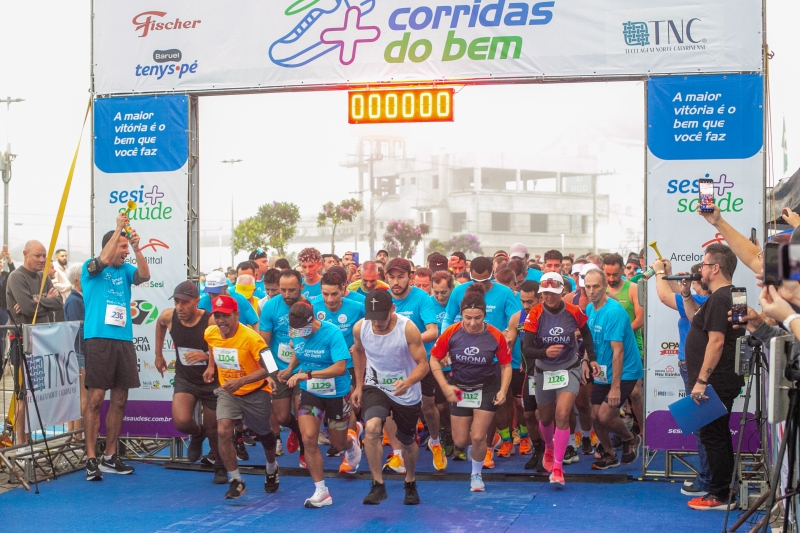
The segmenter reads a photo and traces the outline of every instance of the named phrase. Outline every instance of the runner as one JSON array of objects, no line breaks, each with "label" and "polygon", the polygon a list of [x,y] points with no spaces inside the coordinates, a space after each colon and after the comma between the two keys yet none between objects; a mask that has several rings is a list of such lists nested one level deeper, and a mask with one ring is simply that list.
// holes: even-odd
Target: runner
[{"label": "runner", "polygon": [[416,269],[413,282],[414,286],[420,289],[430,296],[431,293],[431,279],[433,275],[430,269],[423,267]]},{"label": "runner", "polygon": [[564,457],[570,438],[570,417],[581,382],[585,383],[590,378],[590,369],[585,364],[583,368],[577,354],[576,331],[580,330],[589,361],[595,360],[591,334],[586,322],[586,317],[578,307],[561,301],[564,284],[563,278],[553,271],[542,275],[539,292],[544,301],[532,308],[525,321],[522,351],[527,363],[528,370],[534,372],[535,390],[540,432],[545,443],[544,468],[551,473],[550,482],[564,486],[563,465]]},{"label": "runner", "polygon": [[[422,391],[422,409],[428,426],[441,427],[441,433],[440,444],[445,457],[441,461],[446,468],[446,457],[452,456],[457,460],[466,460],[465,450],[459,450],[458,455],[454,456],[455,451],[452,436],[449,408],[447,401],[433,374],[429,372],[420,382]],[[443,331],[442,326],[448,301],[455,285],[453,277],[446,269],[434,273],[432,280],[432,293],[431,300],[437,321],[437,339]],[[436,464],[438,451],[436,449],[437,442],[428,439],[428,447],[434,455],[434,467]],[[430,359],[430,351],[436,341],[424,345],[429,359]],[[448,365],[442,370],[447,374],[452,370]],[[435,410],[430,407],[434,406]]]},{"label": "runner", "polygon": [[304,274],[304,287],[302,293],[304,297],[308,299],[319,296],[321,293],[320,280],[321,282],[322,257],[319,251],[314,248],[305,248],[298,254],[297,258],[299,266],[302,267]]},{"label": "runner", "polygon": [[[214,271],[209,273],[206,279],[205,294],[202,295],[198,303],[198,308],[208,312],[212,311],[212,299],[218,295],[228,295],[228,284],[226,283],[226,279],[222,272]],[[234,292],[229,294],[230,297],[237,301],[237,306],[240,310],[238,315],[241,323],[252,328],[254,328],[258,322],[258,316],[252,306],[248,305],[247,300],[240,294]]]},{"label": "runner", "polygon": [[361,265],[360,270],[361,279],[353,282],[347,287],[349,291],[353,291],[365,296],[374,289],[378,288],[384,290],[388,290],[389,288],[388,284],[378,279],[378,265],[373,261],[366,261]]},{"label": "runner", "polygon": [[[271,404],[271,388],[262,355],[267,356],[268,352],[267,346],[257,333],[248,328],[239,326],[237,302],[229,296],[216,296],[212,303],[213,315],[216,325],[209,326],[204,335],[209,347],[211,356],[203,376],[206,383],[214,383],[216,368],[220,386],[214,391],[217,396],[217,435],[232,435],[235,425],[245,423],[256,434],[255,440],[261,442],[266,456],[265,493],[275,493],[279,487],[279,471],[275,456],[276,439],[270,424]],[[237,499],[246,492],[246,487],[238,468],[236,452],[233,441],[227,438],[219,439],[218,450],[228,474],[229,488],[225,495],[225,499]]]},{"label": "runner", "polygon": [[[328,322],[315,320],[312,305],[306,301],[300,301],[292,305],[289,315],[289,333],[294,352],[289,366],[278,374],[279,379],[291,388],[299,384],[301,391],[297,412],[304,445],[307,466],[315,485],[315,493],[303,503],[306,508],[316,508],[332,505],[333,501],[325,484],[323,472],[323,459],[318,446],[318,439],[323,418],[327,419],[331,443],[336,450],[345,450],[345,460],[353,469],[357,468],[361,458],[361,449],[355,431],[348,431],[350,412],[350,395],[351,379],[346,367],[351,358],[342,333],[338,327]],[[298,373],[292,373],[299,367]]]},{"label": "runner", "polygon": [[619,466],[619,461],[610,439],[610,432],[623,440],[622,464],[633,463],[638,457],[642,437],[629,432],[619,415],[619,410],[643,376],[643,366],[633,331],[624,308],[606,293],[606,276],[599,270],[592,270],[584,278],[586,292],[591,302],[587,307],[588,326],[592,333],[593,344],[596,350],[597,360],[590,363],[593,370],[594,382],[592,393],[592,416],[593,426],[600,440],[598,447],[601,457],[592,465],[593,469],[602,470]]},{"label": "runner", "polygon": [[269,268],[269,264],[267,254],[259,248],[249,254],[249,261],[253,263],[256,267],[255,278],[255,290],[253,295],[258,299],[261,299],[267,296],[265,285],[264,277]]},{"label": "runner", "polygon": [[[506,402],[506,395],[511,379],[511,354],[506,340],[500,330],[485,322],[487,306],[481,285],[474,285],[469,288],[460,305],[462,321],[447,328],[438,339],[431,351],[431,370],[450,404],[454,441],[457,446],[464,447],[469,445],[468,454],[472,460],[472,471],[470,487],[471,492],[483,492],[485,487],[481,474],[487,452],[487,437],[497,406]],[[440,361],[449,355],[452,363],[452,385],[446,381]]]},{"label": "runner", "polygon": [[259,300],[255,295],[255,290],[256,288],[254,275],[246,274],[242,274],[238,276],[235,288],[235,293],[241,295],[255,312],[257,316],[260,313]]},{"label": "runner", "polygon": [[[173,293],[175,308],[166,309],[159,315],[156,325],[155,366],[163,378],[168,367],[163,351],[166,334],[168,330],[173,340],[175,369],[172,409],[173,424],[180,432],[190,435],[191,439],[188,449],[187,458],[192,463],[201,458],[204,439],[208,438],[214,458],[219,458],[217,442],[217,398],[214,392],[219,385],[215,377],[212,382],[206,383],[203,375],[208,366],[209,350],[204,334],[208,327],[215,325],[212,314],[197,307],[200,295],[193,282],[187,281],[178,284]],[[226,471],[222,460],[214,460],[214,484],[223,484],[227,482]],[[198,399],[203,405],[203,422],[199,427],[193,418]]]},{"label": "runner", "polygon": [[415,480],[415,469],[418,453],[418,447],[415,441],[417,424],[421,408],[421,390],[419,382],[428,371],[425,352],[419,331],[407,318],[395,313],[390,295],[386,291],[374,290],[367,295],[365,318],[357,323],[354,329],[354,345],[353,349],[356,380],[353,403],[363,411],[366,427],[365,450],[373,479],[370,492],[363,500],[363,504],[376,505],[387,498],[382,471],[382,443],[383,427],[389,415],[394,418],[396,426],[396,437],[401,443],[405,461],[404,505],[416,505],[420,503]]},{"label": "runner", "polygon": [[450,270],[454,276],[467,271],[466,263],[467,263],[466,257],[464,253],[460,251],[456,251],[451,254],[449,259],[448,264]]},{"label": "runner", "polygon": [[262,279],[262,282],[266,295],[260,299],[258,303],[259,307],[259,315],[260,317],[260,312],[266,302],[271,298],[279,294],[280,292],[279,280],[281,271],[270,267],[265,273]]},{"label": "runner", "polygon": [[389,254],[387,250],[381,249],[376,253],[375,262],[385,267],[385,266],[389,260]]},{"label": "runner", "polygon": [[272,393],[272,406],[273,428],[281,426],[291,429],[284,449],[290,453],[300,450],[299,464],[301,468],[306,468],[303,443],[300,437],[300,431],[297,419],[291,412],[291,400],[294,396],[295,392],[277,377],[279,371],[285,370],[291,361],[293,354],[289,334],[289,308],[301,299],[302,277],[300,273],[294,270],[283,270],[279,279],[280,295],[270,299],[262,310],[259,325],[259,333],[274,355],[278,370],[269,374],[275,384]]},{"label": "runner", "polygon": [[345,284],[342,291],[342,296],[347,299],[353,301],[362,306],[363,306],[365,299],[364,295],[347,288],[347,272],[343,267],[337,266],[333,266],[328,271],[328,273],[335,273],[343,280]]}]

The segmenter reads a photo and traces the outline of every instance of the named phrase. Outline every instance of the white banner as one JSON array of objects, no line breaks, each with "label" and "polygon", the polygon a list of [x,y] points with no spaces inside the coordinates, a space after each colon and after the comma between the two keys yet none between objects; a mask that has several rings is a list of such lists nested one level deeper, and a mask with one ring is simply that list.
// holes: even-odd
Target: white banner
[{"label": "white banner", "polygon": [[627,0],[592,0],[515,2],[510,0],[390,0],[235,0],[224,2],[205,0],[132,0],[124,2],[95,2],[93,17],[93,77],[95,94],[218,90],[360,83],[447,80],[457,81],[561,77],[762,71],[762,0],[696,0],[677,5],[671,0],[652,0],[645,5]]},{"label": "white banner", "polygon": [[75,341],[81,322],[61,322],[46,325],[26,326],[26,330],[30,335],[30,354],[26,355],[30,373],[27,390],[28,420],[24,420],[27,432],[42,430],[33,402],[34,395],[44,428],[80,419],[80,379],[79,366],[75,350]]}]

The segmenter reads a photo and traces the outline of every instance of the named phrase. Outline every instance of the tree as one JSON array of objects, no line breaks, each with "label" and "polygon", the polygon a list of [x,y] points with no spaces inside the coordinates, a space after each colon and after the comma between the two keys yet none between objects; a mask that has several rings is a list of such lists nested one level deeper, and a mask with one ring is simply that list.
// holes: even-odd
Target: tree
[{"label": "tree", "polygon": [[438,253],[443,255],[447,253],[446,243],[437,239],[433,239],[428,243],[427,250],[427,256],[434,253]]},{"label": "tree", "polygon": [[256,215],[240,222],[234,230],[233,243],[234,253],[245,250],[250,251],[260,248],[274,248],[280,256],[284,258],[286,245],[293,239],[296,231],[296,225],[300,218],[300,213],[297,205],[287,202],[273,202],[260,206]]},{"label": "tree", "polygon": [[413,256],[419,243],[422,239],[422,236],[430,232],[430,227],[423,223],[417,226],[402,220],[390,220],[386,226],[386,230],[383,236],[384,240],[384,246],[391,256],[401,257],[409,259]]},{"label": "tree", "polygon": [[331,243],[331,254],[335,253],[335,235],[337,226],[344,222],[352,222],[358,214],[363,211],[364,207],[361,201],[351,198],[342,201],[337,205],[332,202],[328,202],[322,206],[322,210],[318,215],[317,221],[318,227],[323,227],[327,226],[329,222],[332,226]]},{"label": "tree", "polygon": [[454,251],[461,251],[465,253],[473,253],[479,255],[483,254],[480,244],[476,236],[469,234],[462,234],[452,238],[444,243],[444,247],[448,253]]}]

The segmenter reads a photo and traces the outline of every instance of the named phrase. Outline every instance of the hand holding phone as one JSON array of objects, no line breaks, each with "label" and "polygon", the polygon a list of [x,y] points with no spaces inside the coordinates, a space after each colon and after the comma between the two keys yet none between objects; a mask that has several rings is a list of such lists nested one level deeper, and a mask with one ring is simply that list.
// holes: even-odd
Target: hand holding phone
[{"label": "hand holding phone", "polygon": [[747,302],[746,289],[734,287],[731,291],[732,297],[732,307],[731,320],[733,325],[742,325],[746,323],[742,319],[747,316]]},{"label": "hand holding phone", "polygon": [[714,201],[714,191],[713,180],[707,178],[699,179],[699,210],[703,212],[710,213],[714,211],[713,207]]}]

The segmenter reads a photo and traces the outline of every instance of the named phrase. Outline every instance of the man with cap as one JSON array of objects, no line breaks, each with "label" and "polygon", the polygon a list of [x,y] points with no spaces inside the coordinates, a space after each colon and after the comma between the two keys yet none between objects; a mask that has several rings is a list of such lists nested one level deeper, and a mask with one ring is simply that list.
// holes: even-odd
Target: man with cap
[{"label": "man with cap", "polygon": [[269,262],[266,252],[260,249],[257,249],[249,254],[249,260],[256,266],[255,279],[255,289],[253,296],[258,299],[264,298],[266,294],[263,278],[269,267]]},{"label": "man with cap", "polygon": [[[134,229],[129,236],[124,229],[129,223],[128,217],[121,213],[116,217],[116,228],[102,236],[102,253],[96,258],[88,259],[82,267],[81,280],[85,302],[84,343],[86,370],[87,405],[84,416],[87,460],[85,477],[89,481],[102,481],[102,473],[131,474],[135,469],[123,463],[116,453],[117,442],[124,415],[129,389],[140,387],[133,336],[131,314],[131,286],[147,282],[150,278],[149,265],[139,249],[140,238]],[[110,402],[106,420],[106,453],[98,463],[95,448],[100,426],[100,409],[110,388]],[[129,254],[129,245],[135,253],[137,267],[125,262]]]},{"label": "man with cap", "polygon": [[376,253],[375,262],[380,264],[380,265],[385,267],[385,266],[389,260],[389,254],[387,250],[381,249]]},{"label": "man with cap", "polygon": [[[279,486],[278,465],[275,458],[276,438],[270,423],[271,407],[271,381],[266,367],[275,364],[272,355],[263,339],[251,329],[240,326],[237,301],[229,296],[214,296],[212,303],[212,309],[215,325],[209,326],[203,335],[211,353],[203,376],[205,383],[213,384],[217,374],[220,386],[214,390],[217,397],[217,433],[224,436],[231,435],[236,425],[244,423],[254,432],[256,441],[261,442],[266,458],[265,493],[275,493]],[[236,451],[230,438],[221,438],[218,445],[219,455],[228,473],[229,487],[225,499],[237,499],[247,491],[238,468]]]},{"label": "man with cap", "polygon": [[240,294],[236,292],[229,293],[228,288],[229,287],[222,272],[214,271],[209,273],[206,279],[205,294],[199,299],[198,308],[211,313],[212,307],[212,299],[216,296],[228,295],[236,300],[239,311],[238,315],[241,323],[252,328],[258,323],[259,319],[252,305]]},{"label": "man with cap", "polygon": [[373,480],[370,492],[364,499],[363,504],[377,505],[387,497],[382,471],[383,457],[382,441],[383,427],[389,415],[393,417],[396,427],[396,436],[402,446],[405,466],[404,505],[420,504],[414,475],[419,446],[415,443],[417,422],[421,412],[421,390],[419,382],[429,371],[426,352],[418,329],[409,319],[394,312],[394,305],[390,294],[380,290],[373,290],[367,295],[365,318],[357,323],[353,330],[354,337],[353,356],[356,378],[356,383],[352,398],[354,406],[360,407],[364,415],[366,430],[364,446]]},{"label": "man with cap", "polygon": [[642,273],[638,256],[639,255],[635,253],[630,253],[627,259],[624,267],[624,271],[625,279],[635,284],[642,277]]},{"label": "man with cap", "polygon": [[439,271],[448,271],[448,259],[444,255],[437,253],[433,253],[428,256],[427,261],[427,266],[434,274]]},{"label": "man with cap", "polygon": [[[186,280],[175,287],[172,298],[175,302],[175,307],[164,310],[156,321],[155,366],[163,377],[169,365],[164,355],[164,343],[168,330],[172,339],[172,346],[169,352],[170,361],[174,362],[175,374],[173,389],[172,411],[173,423],[178,431],[190,435],[191,439],[187,456],[191,463],[201,458],[203,442],[207,437],[215,459],[220,457],[217,447],[217,422],[216,418],[217,398],[213,391],[219,386],[215,378],[210,384],[205,382],[203,375],[208,366],[208,345],[204,338],[205,330],[215,323],[211,313],[198,308],[199,293],[195,283]],[[223,484],[227,481],[225,468],[221,460],[216,460],[214,467],[214,484]],[[198,399],[203,404],[203,423],[199,426],[194,419],[194,414]]]}]

